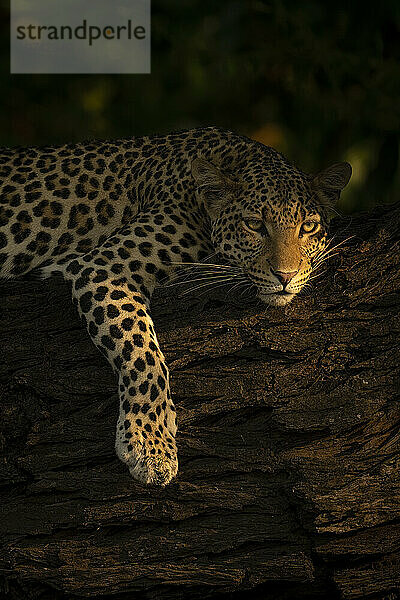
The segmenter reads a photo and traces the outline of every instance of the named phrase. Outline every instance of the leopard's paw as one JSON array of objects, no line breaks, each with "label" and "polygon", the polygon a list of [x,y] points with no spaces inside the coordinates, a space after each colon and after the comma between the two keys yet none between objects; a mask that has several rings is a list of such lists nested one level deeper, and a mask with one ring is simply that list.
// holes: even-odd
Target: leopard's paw
[{"label": "leopard's paw", "polygon": [[159,448],[160,444],[156,445],[149,439],[141,443],[121,444],[117,438],[116,447],[116,451],[118,456],[127,466],[132,476],[138,481],[145,484],[165,486],[176,476],[178,469],[178,461],[176,448],[174,443],[173,448]]}]

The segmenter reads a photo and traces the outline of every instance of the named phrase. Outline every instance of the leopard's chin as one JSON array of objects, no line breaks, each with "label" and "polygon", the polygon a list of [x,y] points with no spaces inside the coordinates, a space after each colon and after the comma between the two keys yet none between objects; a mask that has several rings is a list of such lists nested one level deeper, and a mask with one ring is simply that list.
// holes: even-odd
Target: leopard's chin
[{"label": "leopard's chin", "polygon": [[263,303],[270,306],[279,307],[285,306],[287,304],[292,301],[296,294],[290,293],[283,293],[279,292],[275,293],[267,293],[259,292],[258,296]]}]

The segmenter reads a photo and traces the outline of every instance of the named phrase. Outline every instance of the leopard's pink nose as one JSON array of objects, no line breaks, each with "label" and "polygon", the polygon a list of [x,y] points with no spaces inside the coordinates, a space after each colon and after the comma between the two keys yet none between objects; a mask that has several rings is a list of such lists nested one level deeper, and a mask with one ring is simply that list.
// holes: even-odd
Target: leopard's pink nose
[{"label": "leopard's pink nose", "polygon": [[284,287],[289,283],[298,272],[299,271],[287,272],[279,271],[275,271],[271,269],[271,270],[273,274],[279,281]]}]

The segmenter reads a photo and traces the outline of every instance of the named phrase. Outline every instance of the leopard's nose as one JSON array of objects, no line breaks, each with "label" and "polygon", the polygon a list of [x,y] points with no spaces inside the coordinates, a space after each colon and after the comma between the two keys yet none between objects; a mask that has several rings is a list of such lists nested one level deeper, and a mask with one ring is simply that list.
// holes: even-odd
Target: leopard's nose
[{"label": "leopard's nose", "polygon": [[271,270],[273,274],[279,281],[284,287],[289,283],[298,272],[298,271],[289,272],[277,271],[276,271],[272,269]]}]

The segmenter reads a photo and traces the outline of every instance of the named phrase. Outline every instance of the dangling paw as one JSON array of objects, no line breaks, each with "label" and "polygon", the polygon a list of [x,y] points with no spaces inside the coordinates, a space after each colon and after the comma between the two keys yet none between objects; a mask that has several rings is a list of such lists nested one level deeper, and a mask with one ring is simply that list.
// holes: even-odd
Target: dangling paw
[{"label": "dangling paw", "polygon": [[131,474],[136,480],[146,484],[165,486],[176,476],[178,469],[178,462],[175,441],[169,437],[167,442],[161,439],[157,438],[152,439],[148,437],[144,440],[131,441],[127,444],[125,440],[120,440],[118,435],[116,443],[116,452],[121,461],[127,465]]}]

